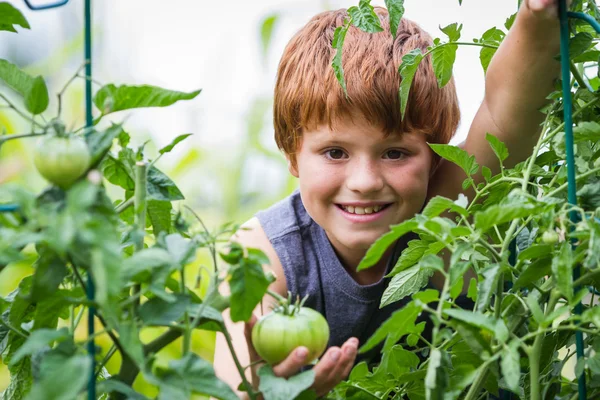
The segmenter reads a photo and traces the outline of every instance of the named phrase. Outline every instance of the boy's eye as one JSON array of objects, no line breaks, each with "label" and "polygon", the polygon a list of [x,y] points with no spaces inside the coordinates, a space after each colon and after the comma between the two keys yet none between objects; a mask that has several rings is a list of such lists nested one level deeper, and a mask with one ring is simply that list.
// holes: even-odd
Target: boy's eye
[{"label": "boy's eye", "polygon": [[344,158],[345,154],[341,149],[330,149],[325,152],[326,156],[330,159],[337,160]]},{"label": "boy's eye", "polygon": [[405,153],[404,152],[400,150],[395,149],[393,150],[388,150],[385,154],[385,158],[389,159],[393,159],[395,160],[403,158],[405,155]]}]

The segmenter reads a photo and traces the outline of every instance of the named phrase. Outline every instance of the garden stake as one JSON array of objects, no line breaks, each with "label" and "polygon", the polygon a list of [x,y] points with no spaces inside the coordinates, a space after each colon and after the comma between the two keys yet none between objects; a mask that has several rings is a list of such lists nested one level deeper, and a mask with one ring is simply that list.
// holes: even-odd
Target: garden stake
[{"label": "garden stake", "polygon": [[[568,12],[567,7],[566,0],[559,0],[560,36],[561,34],[561,64],[565,130],[566,157],[567,165],[568,197],[568,202],[575,207],[577,203],[574,152],[574,145],[572,115],[572,107],[570,85],[569,33],[568,18],[574,18],[581,19],[587,22],[595,29],[597,33],[600,33],[600,25],[592,18],[582,13]],[[582,360],[584,356],[583,332],[576,331],[576,345],[577,359]],[[579,400],[583,400],[587,399],[586,388],[585,372],[578,377],[578,388]],[[577,223],[578,218],[576,212],[570,211],[570,218],[573,224]],[[578,280],[580,273],[580,269],[577,265],[573,270],[574,280]],[[582,305],[580,301],[575,308],[576,314],[580,315],[582,312]]]}]

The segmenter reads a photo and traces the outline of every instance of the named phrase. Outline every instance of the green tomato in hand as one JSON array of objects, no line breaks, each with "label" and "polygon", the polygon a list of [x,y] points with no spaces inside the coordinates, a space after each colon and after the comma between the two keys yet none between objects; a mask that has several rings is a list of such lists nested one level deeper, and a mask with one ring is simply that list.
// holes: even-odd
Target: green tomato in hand
[{"label": "green tomato in hand", "polygon": [[48,181],[64,189],[70,186],[89,168],[91,157],[89,150],[86,143],[82,138],[75,136],[66,136],[44,135],[38,142],[34,150],[33,156],[35,165],[40,174]]},{"label": "green tomato in hand", "polygon": [[268,363],[272,365],[280,363],[296,348],[300,346],[306,347],[309,351],[306,361],[308,363],[318,358],[325,351],[329,338],[329,327],[326,320],[320,313],[310,308],[301,307],[291,315],[286,315],[282,312],[274,311],[262,317],[254,326],[252,332],[252,342],[258,355]]}]

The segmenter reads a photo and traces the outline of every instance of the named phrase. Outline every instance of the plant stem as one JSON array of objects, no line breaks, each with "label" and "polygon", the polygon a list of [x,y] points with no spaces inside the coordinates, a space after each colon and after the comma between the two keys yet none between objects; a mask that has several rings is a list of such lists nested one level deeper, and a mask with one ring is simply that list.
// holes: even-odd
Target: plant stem
[{"label": "plant stem", "polygon": [[222,330],[233,358],[240,376],[249,396],[252,400],[256,400],[256,394],[253,388],[249,383],[245,375],[244,370],[236,354],[232,341],[231,337],[229,333],[224,325],[222,325]]},{"label": "plant stem", "polygon": [[119,204],[115,207],[115,212],[119,214],[126,210],[127,209],[132,205],[134,204],[134,197],[132,197],[128,199]]},{"label": "plant stem", "polygon": [[470,387],[464,400],[472,400],[476,399],[481,387],[485,381],[487,377],[488,369],[488,364],[484,363],[480,368],[481,368],[478,373],[474,381]]},{"label": "plant stem", "polygon": [[6,135],[0,136],[0,145],[5,142],[9,140],[19,139],[23,138],[32,137],[42,136],[46,134],[46,132],[33,132],[31,133],[24,134]]},{"label": "plant stem", "polygon": [[74,75],[70,78],[61,90],[57,95],[58,101],[58,106],[57,117],[59,118],[61,114],[62,110],[62,97],[65,92],[72,82],[79,76],[79,72],[88,64],[89,60],[86,60],[77,70]]},{"label": "plant stem", "polygon": [[[530,400],[540,400],[541,393],[540,388],[540,365],[541,349],[545,335],[541,326],[538,326],[537,335],[533,345],[529,354],[530,376]],[[552,313],[560,297],[556,291],[552,291],[546,310],[545,317]]]},{"label": "plant stem", "polygon": [[[577,181],[588,177],[589,176],[597,174],[600,172],[600,168],[596,168],[584,173],[577,176]],[[552,197],[556,194],[564,190],[568,187],[568,182],[567,182],[557,188],[544,196],[546,198]]]},{"label": "plant stem", "polygon": [[28,335],[22,332],[11,324],[3,319],[4,318],[0,318],[0,324],[3,325],[11,331],[20,336],[26,339],[28,338]]},{"label": "plant stem", "polygon": [[12,109],[23,118],[28,121],[32,123],[33,126],[36,126],[40,128],[45,128],[44,126],[40,124],[24,112],[22,111],[11,102],[7,97],[0,93],[0,98],[1,98],[7,103],[8,107]]},{"label": "plant stem", "polygon": [[[144,249],[144,243],[146,220],[146,203],[147,181],[147,164],[142,161],[136,163],[135,176],[136,178],[134,196],[134,209],[135,213],[134,218],[134,223],[138,231],[138,236],[135,241],[135,251],[138,252]],[[132,318],[136,317],[141,300],[140,291],[141,293],[141,284],[138,283],[134,285],[132,292],[132,296],[140,296],[137,301],[132,304]]]},{"label": "plant stem", "polygon": [[101,373],[102,369],[114,354],[118,348],[113,344],[101,362],[98,366],[98,368],[96,372],[96,377],[97,379],[100,373]]},{"label": "plant stem", "polygon": [[277,300],[278,302],[283,303],[287,303],[287,299],[277,293],[270,290],[267,290],[267,294],[268,294]]}]

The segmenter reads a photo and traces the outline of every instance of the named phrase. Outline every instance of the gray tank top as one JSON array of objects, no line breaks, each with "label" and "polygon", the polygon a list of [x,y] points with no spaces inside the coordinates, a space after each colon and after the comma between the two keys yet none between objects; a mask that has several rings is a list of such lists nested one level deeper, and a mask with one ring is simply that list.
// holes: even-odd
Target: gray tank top
[{"label": "gray tank top", "polygon": [[[351,337],[357,337],[362,345],[392,313],[403,306],[406,302],[402,301],[391,304],[380,310],[379,306],[381,297],[390,278],[383,278],[379,282],[369,285],[359,285],[344,269],[324,231],[308,214],[301,200],[300,193],[296,192],[269,208],[256,214],[282,265],[288,289],[294,296],[309,296],[305,305],[320,312],[325,316],[330,328],[330,338],[328,346],[340,346]],[[397,244],[387,267],[389,272],[406,244],[413,236],[406,235]],[[374,357],[380,352],[376,351],[362,356],[357,361]]]}]

